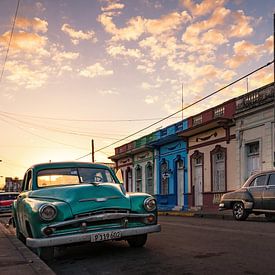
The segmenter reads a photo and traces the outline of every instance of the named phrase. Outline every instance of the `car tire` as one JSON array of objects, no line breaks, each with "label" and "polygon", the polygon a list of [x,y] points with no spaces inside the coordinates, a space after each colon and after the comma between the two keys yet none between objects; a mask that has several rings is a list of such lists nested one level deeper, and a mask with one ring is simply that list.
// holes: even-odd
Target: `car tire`
[{"label": "car tire", "polygon": [[144,246],[147,240],[147,234],[142,234],[144,235],[139,235],[131,237],[127,240],[129,245],[131,246],[129,247],[140,247]]},{"label": "car tire", "polygon": [[54,247],[39,247],[41,248],[37,248],[37,251],[36,249],[37,254],[41,259],[45,261],[49,261],[53,259],[54,257]]},{"label": "car tire", "polygon": [[274,222],[275,220],[275,215],[274,214],[266,213],[265,216],[266,220],[272,222]]},{"label": "car tire", "polygon": [[236,220],[241,221],[242,221],[246,220],[249,215],[248,211],[245,210],[244,205],[242,202],[235,202],[233,206],[233,216]]}]

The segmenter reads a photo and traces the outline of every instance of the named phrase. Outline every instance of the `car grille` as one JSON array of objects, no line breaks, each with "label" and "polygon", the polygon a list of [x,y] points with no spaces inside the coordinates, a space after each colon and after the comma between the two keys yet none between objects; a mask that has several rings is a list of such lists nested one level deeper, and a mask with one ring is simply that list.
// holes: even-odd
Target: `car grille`
[{"label": "car grille", "polygon": [[137,214],[125,209],[106,209],[97,211],[79,214],[74,216],[74,219],[69,220],[62,222],[58,222],[47,226],[53,229],[53,233],[51,236],[63,235],[75,233],[81,233],[90,232],[107,229],[111,229],[126,228],[131,227],[144,226],[145,222],[144,221],[146,216]]}]

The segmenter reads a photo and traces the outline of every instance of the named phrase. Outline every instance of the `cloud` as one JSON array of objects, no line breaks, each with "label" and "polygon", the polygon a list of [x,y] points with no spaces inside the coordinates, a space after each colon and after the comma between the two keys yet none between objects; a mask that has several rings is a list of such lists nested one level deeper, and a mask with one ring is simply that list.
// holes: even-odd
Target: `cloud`
[{"label": "cloud", "polygon": [[107,12],[105,11],[118,10],[122,9],[126,6],[124,4],[120,3],[116,3],[110,2],[108,6],[104,7],[101,8],[102,11]]},{"label": "cloud", "polygon": [[79,75],[82,76],[90,78],[94,78],[100,76],[104,76],[113,75],[113,70],[107,70],[99,63],[94,63],[96,64],[87,67],[79,72]]},{"label": "cloud", "polygon": [[235,43],[233,47],[234,53],[231,59],[228,59],[225,63],[229,68],[234,69],[238,68],[239,66],[248,61],[257,60],[258,60],[265,54],[272,53],[273,39],[271,36],[266,39],[264,43],[256,45],[248,41],[244,40],[239,41]]},{"label": "cloud", "polygon": [[217,45],[221,45],[228,42],[228,38],[227,40],[224,35],[221,31],[215,29],[211,29],[202,35],[201,43],[203,44],[205,43]]},{"label": "cloud", "polygon": [[6,70],[12,73],[8,75],[7,74],[6,79],[10,81],[17,83],[18,86],[24,86],[28,89],[33,89],[38,88],[44,85],[46,82],[48,78],[48,74],[45,68],[39,70],[35,70],[35,69],[28,66],[15,61],[10,61],[12,62],[7,62],[6,66]]},{"label": "cloud", "polygon": [[[16,33],[13,34],[13,37],[12,42],[10,46],[11,53],[20,52],[40,53],[42,55],[46,52],[42,50],[46,45],[48,40],[47,37],[39,35],[40,34],[35,33],[31,33],[23,31]],[[9,42],[10,36],[10,32],[7,32],[0,36],[0,45],[4,45],[7,46]]]},{"label": "cloud", "polygon": [[190,0],[181,0],[182,5],[186,8],[192,13],[193,17],[197,17],[209,14],[210,13],[218,6],[222,6],[228,1],[222,0],[204,0],[199,4],[195,4],[194,1]]},{"label": "cloud", "polygon": [[145,103],[148,104],[153,104],[157,102],[159,98],[160,97],[156,96],[147,95],[145,99]]},{"label": "cloud", "polygon": [[39,18],[36,17],[32,19],[25,18],[21,17],[17,17],[15,27],[24,30],[32,30],[35,32],[40,32],[44,33],[48,31],[48,22]]},{"label": "cloud", "polygon": [[160,34],[164,32],[170,32],[174,30],[176,30],[183,24],[191,20],[191,18],[188,14],[188,13],[184,11],[181,13],[175,12],[165,15],[158,19],[146,19],[144,20],[146,29],[147,32],[156,35]]},{"label": "cloud", "polygon": [[203,32],[207,30],[212,29],[217,26],[223,25],[225,21],[225,19],[229,16],[230,12],[230,10],[226,9],[223,7],[219,7],[214,10],[214,11],[211,17],[207,20],[200,21],[195,23],[188,26],[185,32],[182,37],[183,42],[193,45],[196,44],[200,44],[199,35]]},{"label": "cloud", "polygon": [[106,13],[102,13],[104,14],[99,15],[98,20],[103,26],[106,32],[111,34],[113,35],[112,39],[113,41],[124,40],[128,41],[133,40],[137,40],[141,35],[144,31],[144,22],[141,16],[134,17],[132,18],[126,23],[127,27],[123,28],[117,28],[115,24],[113,23],[112,18],[113,17]]},{"label": "cloud", "polygon": [[118,93],[115,89],[107,89],[103,90],[99,90],[99,93],[102,95],[119,95],[119,91]]},{"label": "cloud", "polygon": [[148,90],[160,88],[158,87],[162,86],[158,83],[153,85],[147,82],[142,82],[141,84],[141,88],[144,90]]},{"label": "cloud", "polygon": [[109,45],[106,50],[109,55],[113,57],[130,57],[140,59],[142,55],[139,49],[126,49],[125,46],[121,45]]},{"label": "cloud", "polygon": [[237,12],[232,12],[232,22],[237,22],[236,24],[232,24],[227,32],[228,37],[235,37],[239,38],[247,36],[252,34],[253,30],[253,29],[250,25],[252,18],[248,16],[246,16],[242,10],[238,10]]},{"label": "cloud", "polygon": [[53,55],[52,60],[53,60],[59,63],[63,62],[65,60],[74,60],[78,58],[79,57],[79,53],[73,52],[69,52],[56,50],[54,54]]},{"label": "cloud", "polygon": [[126,27],[122,28],[118,28],[113,21],[113,16],[116,16],[118,14],[108,13],[104,13],[98,16],[98,20],[103,26],[106,32],[112,34],[111,41],[125,41],[138,40],[142,34],[146,33],[149,34],[158,35],[167,32],[172,32],[176,30],[183,24],[191,20],[191,18],[186,11],[180,12],[174,12],[164,15],[158,19],[147,19],[140,16],[130,18],[126,23]]},{"label": "cloud", "polygon": [[81,30],[77,31],[74,29],[68,24],[63,24],[62,28],[61,29],[64,33],[68,34],[71,39],[71,42],[75,45],[80,44],[78,43],[82,40],[90,40],[94,43],[98,42],[94,31],[90,30],[85,32]]},{"label": "cloud", "polygon": [[[37,18],[31,19],[23,18],[19,18],[10,46],[8,62],[5,68],[5,77],[10,84],[9,89],[14,89],[19,90],[18,88],[34,89],[39,88],[46,84],[51,76],[59,76],[66,72],[72,72],[73,68],[71,62],[75,60],[79,57],[79,53],[73,52],[65,51],[61,45],[55,44],[49,41],[47,35],[47,22]],[[0,37],[0,47],[7,48],[10,37],[10,32],[5,32]]]}]

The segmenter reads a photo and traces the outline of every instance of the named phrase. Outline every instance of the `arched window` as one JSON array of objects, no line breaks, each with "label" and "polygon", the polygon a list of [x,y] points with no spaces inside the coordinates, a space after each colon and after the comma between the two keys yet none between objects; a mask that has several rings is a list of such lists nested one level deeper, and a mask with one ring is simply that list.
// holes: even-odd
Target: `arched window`
[{"label": "arched window", "polygon": [[166,160],[163,160],[161,164],[161,194],[163,195],[167,195],[169,193],[168,190],[169,177],[168,170],[168,164]]},{"label": "arched window", "polygon": [[138,164],[135,171],[136,173],[136,191],[138,192],[142,192],[142,167],[139,165]]},{"label": "arched window", "polygon": [[226,190],[226,149],[221,147],[222,146],[217,145],[213,151],[211,151],[211,155],[212,173],[212,191],[215,192],[225,192]]},{"label": "arched window", "polygon": [[153,177],[153,167],[151,163],[152,162],[148,162],[146,166],[146,175],[145,173],[146,179],[146,192],[150,194],[154,194]]}]

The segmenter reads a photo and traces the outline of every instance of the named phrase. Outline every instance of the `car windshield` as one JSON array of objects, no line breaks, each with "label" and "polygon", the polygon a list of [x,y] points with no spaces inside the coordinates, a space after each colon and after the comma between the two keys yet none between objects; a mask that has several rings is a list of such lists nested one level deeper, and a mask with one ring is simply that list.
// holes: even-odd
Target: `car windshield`
[{"label": "car windshield", "polygon": [[38,187],[62,186],[65,185],[74,185],[86,183],[108,183],[106,182],[112,183],[116,183],[113,177],[108,169],[100,168],[57,168],[55,169],[47,169],[39,171],[37,175],[37,181]]}]

